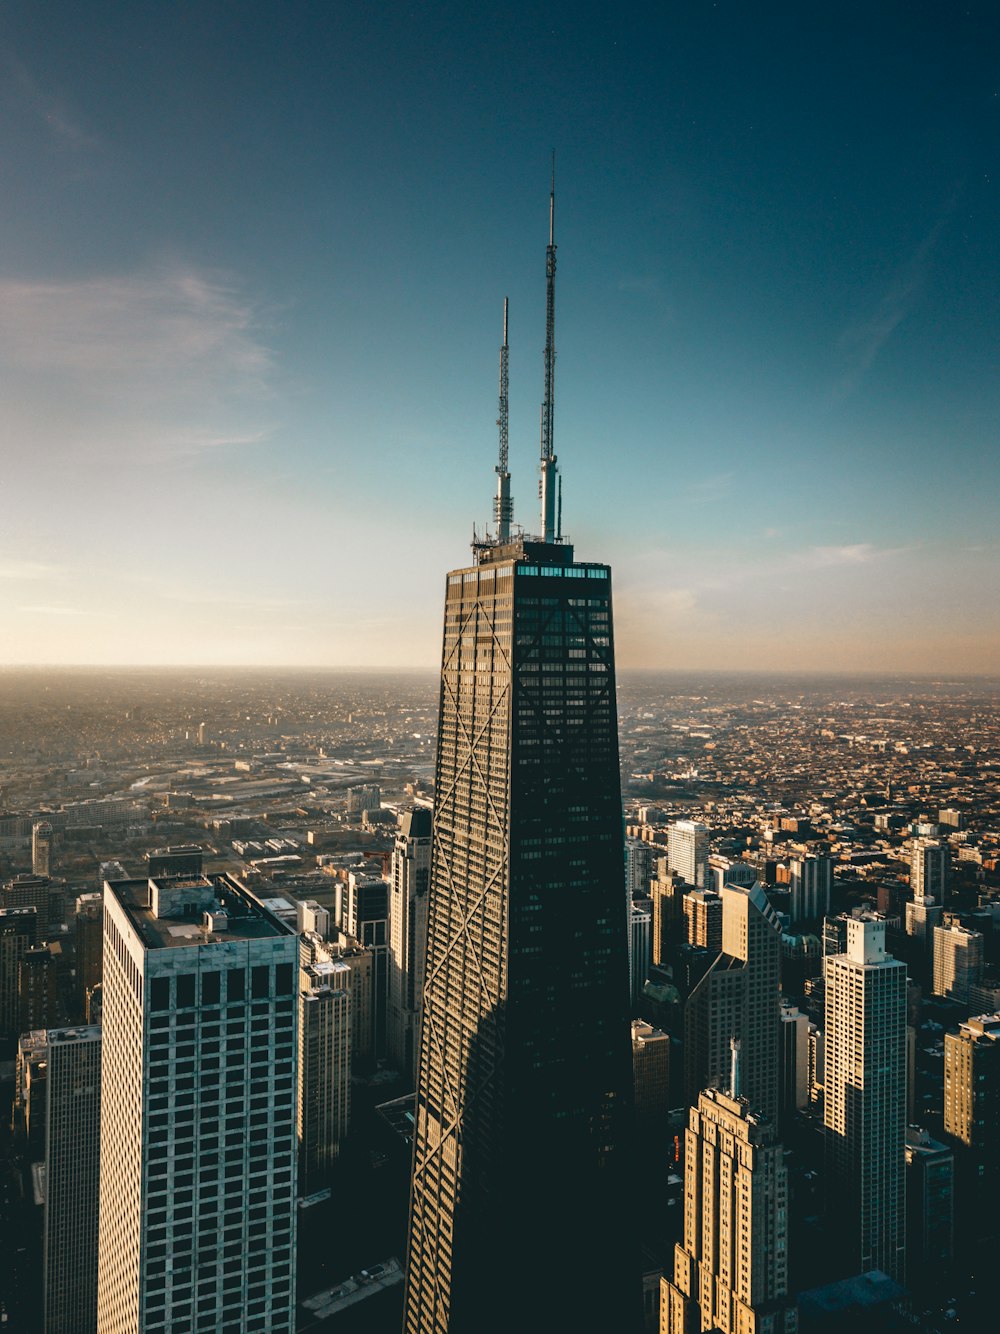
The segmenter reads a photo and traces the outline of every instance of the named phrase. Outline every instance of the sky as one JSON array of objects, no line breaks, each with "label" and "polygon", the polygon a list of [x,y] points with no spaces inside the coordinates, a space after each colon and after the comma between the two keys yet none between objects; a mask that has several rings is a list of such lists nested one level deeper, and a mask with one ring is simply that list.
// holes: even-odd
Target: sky
[{"label": "sky", "polygon": [[825,5],[734,0],[504,7],[441,3],[77,0],[6,0],[0,12],[0,663],[433,666],[439,654],[445,571],[468,563],[471,532],[491,519],[503,297],[510,297],[510,425],[515,520],[535,532],[550,153],[557,153],[556,446],[564,483],[564,527],[580,557],[613,565],[618,665],[647,668],[995,673],[1000,663],[1000,366],[1000,60],[1000,18],[991,0]]}]

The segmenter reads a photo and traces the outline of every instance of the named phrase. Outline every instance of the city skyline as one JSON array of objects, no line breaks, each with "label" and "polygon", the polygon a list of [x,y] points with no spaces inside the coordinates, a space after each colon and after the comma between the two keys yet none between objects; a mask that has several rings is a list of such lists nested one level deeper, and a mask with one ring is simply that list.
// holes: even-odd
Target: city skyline
[{"label": "city skyline", "polygon": [[891,5],[861,21],[774,5],[753,16],[726,1],[699,13],[608,15],[597,8],[504,18],[441,4],[426,14],[391,5],[363,15],[261,4],[238,14],[221,6],[8,8],[0,44],[9,189],[0,277],[5,521],[0,557],[5,663],[435,667],[441,572],[461,561],[462,535],[490,520],[496,441],[496,361],[504,296],[510,296],[511,456],[515,521],[535,529],[548,152],[559,155],[561,269],[555,437],[566,488],[566,531],[581,550],[599,547],[614,563],[621,668],[742,669],[988,673],[1000,647],[993,513],[996,403],[995,120],[1000,104],[985,4],[935,16]]}]

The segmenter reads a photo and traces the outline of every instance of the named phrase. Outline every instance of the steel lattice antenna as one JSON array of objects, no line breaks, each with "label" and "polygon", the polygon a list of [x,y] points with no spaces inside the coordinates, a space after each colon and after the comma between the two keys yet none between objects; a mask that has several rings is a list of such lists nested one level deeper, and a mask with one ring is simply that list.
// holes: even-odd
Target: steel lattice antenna
[{"label": "steel lattice antenna", "polygon": [[499,412],[497,423],[499,430],[499,461],[495,470],[498,476],[497,489],[494,504],[494,515],[498,541],[502,543],[509,540],[513,505],[510,493],[510,474],[508,466],[508,375],[509,359],[508,336],[508,298],[504,298],[503,341],[500,351],[499,382]]},{"label": "steel lattice antenna", "polygon": [[550,218],[549,243],[546,252],[546,340],[544,354],[544,397],[541,409],[541,477],[540,485],[542,536],[544,543],[552,542],[560,535],[556,520],[557,471],[557,459],[554,449],[554,392],[555,344],[554,340],[555,302],[556,248],[554,238],[554,186],[555,156],[553,152],[550,198]]}]

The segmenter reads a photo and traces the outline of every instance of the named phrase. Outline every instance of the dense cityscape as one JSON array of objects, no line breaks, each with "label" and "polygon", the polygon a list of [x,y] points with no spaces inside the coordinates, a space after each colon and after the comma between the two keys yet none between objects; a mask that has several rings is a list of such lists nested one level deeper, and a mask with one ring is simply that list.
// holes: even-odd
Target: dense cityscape
[{"label": "dense cityscape", "polygon": [[[847,1318],[930,1331],[987,1319],[991,1201],[999,1169],[991,1125],[1000,1092],[993,1045],[1000,1028],[1000,961],[993,924],[1000,909],[1000,693],[990,681],[623,674],[618,691],[628,897],[636,1159],[631,1204],[647,1329],[687,1330],[674,1253],[702,1264],[684,1227],[685,1176],[714,1116],[772,1157],[788,1203],[750,1193],[753,1233],[788,1265],[751,1281],[748,1305],[787,1310],[797,1296],[799,1328],[843,1328]],[[282,1248],[271,1220],[268,1302],[285,1281],[286,1323],[273,1310],[245,1328],[399,1328],[413,1123],[420,960],[406,938],[406,917],[424,904],[433,788],[437,686],[429,674],[8,671],[3,676],[0,746],[2,894],[0,957],[6,1119],[0,1290],[11,1330],[96,1328],[101,1041],[108,1042],[101,895],[158,883],[203,886],[209,911],[242,898],[298,937],[298,1054],[263,1108],[271,1136],[297,1137],[297,1206]],[[846,1163],[829,1151],[841,1097],[831,1043],[852,1043],[830,993],[855,966],[847,930],[885,947],[875,972],[906,963],[890,1001],[866,1017],[865,1049],[881,1044],[890,1071],[849,1080],[881,1127],[883,1160],[848,1140]],[[763,966],[759,957],[727,961],[727,912],[756,913],[762,952],[780,980],[757,1013],[749,993],[713,995],[713,979]],[[864,1163],[872,1205],[870,1235],[831,1209]],[[740,1039],[743,1095],[733,1098],[730,1038]],[[260,1078],[251,1044],[242,1126]],[[167,1098],[172,1123],[186,1101],[175,1081]],[[155,1143],[152,1102],[140,1119]],[[104,1105],[120,1093],[104,1076]],[[279,1069],[273,1046],[259,1058]]]}]

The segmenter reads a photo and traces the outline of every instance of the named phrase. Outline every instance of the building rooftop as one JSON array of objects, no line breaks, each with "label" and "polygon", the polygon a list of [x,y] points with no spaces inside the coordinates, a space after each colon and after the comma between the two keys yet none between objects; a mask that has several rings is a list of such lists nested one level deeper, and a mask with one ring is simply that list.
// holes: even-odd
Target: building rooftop
[{"label": "building rooftop", "polygon": [[208,876],[165,877],[106,882],[105,892],[114,895],[147,948],[164,948],[202,945],[232,940],[256,940],[296,934],[295,928],[282,921],[256,898],[233,876],[220,874]]}]

